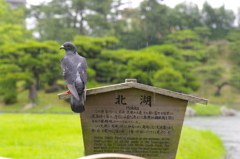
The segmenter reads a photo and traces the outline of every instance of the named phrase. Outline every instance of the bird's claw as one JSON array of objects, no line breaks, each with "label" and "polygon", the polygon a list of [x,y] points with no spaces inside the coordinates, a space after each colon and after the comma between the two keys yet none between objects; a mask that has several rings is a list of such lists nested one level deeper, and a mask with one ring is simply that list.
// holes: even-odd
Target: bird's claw
[{"label": "bird's claw", "polygon": [[63,93],[67,94],[71,93],[69,89],[68,91],[67,91]]}]

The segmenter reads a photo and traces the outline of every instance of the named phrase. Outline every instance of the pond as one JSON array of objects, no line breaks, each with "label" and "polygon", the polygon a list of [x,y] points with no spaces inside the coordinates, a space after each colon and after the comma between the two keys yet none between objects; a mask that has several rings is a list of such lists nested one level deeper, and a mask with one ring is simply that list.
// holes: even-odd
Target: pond
[{"label": "pond", "polygon": [[184,121],[184,125],[203,130],[210,130],[216,134],[219,135],[223,142],[227,151],[227,155],[225,159],[239,159],[240,157],[240,111],[238,111],[236,116],[219,116],[199,117],[186,117]]}]

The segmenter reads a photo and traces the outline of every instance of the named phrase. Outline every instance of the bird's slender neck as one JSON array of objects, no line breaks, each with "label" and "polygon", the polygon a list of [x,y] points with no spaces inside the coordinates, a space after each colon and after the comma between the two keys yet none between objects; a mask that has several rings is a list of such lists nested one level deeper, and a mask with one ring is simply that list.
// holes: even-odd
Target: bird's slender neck
[{"label": "bird's slender neck", "polygon": [[74,53],[76,52],[72,50],[68,50],[67,49],[66,54]]}]

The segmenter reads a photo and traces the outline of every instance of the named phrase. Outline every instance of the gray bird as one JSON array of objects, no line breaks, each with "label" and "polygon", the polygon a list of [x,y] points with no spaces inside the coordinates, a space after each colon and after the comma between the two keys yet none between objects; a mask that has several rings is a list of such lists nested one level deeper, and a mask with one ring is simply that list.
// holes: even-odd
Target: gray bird
[{"label": "gray bird", "polygon": [[66,83],[69,90],[65,93],[70,93],[71,91],[71,98],[70,102],[71,104],[71,108],[73,112],[80,113],[84,111],[85,110],[84,105],[84,101],[86,98],[86,91],[87,73],[86,69],[87,67],[87,63],[85,58],[81,56],[77,53],[77,47],[73,44],[70,42],[65,42],[60,48],[60,49],[64,49],[66,51],[64,56],[62,59],[61,63],[62,73]]}]

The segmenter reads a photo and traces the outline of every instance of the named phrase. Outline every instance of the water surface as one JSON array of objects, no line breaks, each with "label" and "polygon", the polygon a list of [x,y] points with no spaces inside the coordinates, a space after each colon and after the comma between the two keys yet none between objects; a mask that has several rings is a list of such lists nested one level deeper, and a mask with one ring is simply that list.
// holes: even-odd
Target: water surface
[{"label": "water surface", "polygon": [[238,111],[236,116],[220,116],[200,117],[186,117],[184,121],[184,125],[203,130],[210,130],[216,134],[220,136],[220,137],[224,143],[227,153],[226,159],[240,159],[240,111],[239,113]]}]

